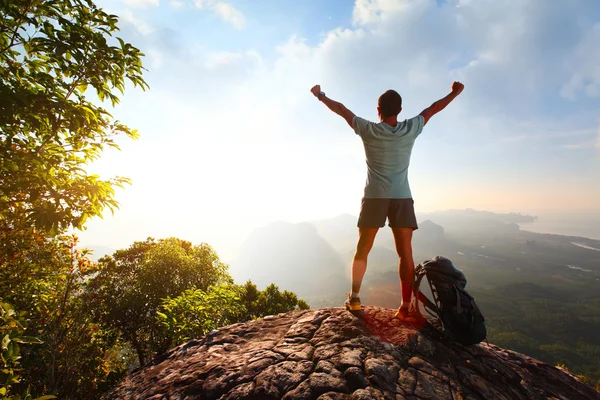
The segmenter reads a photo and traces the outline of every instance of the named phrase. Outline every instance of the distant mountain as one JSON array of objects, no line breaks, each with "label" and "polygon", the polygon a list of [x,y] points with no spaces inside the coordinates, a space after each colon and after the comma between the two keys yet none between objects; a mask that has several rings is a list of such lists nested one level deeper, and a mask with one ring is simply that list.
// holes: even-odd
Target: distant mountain
[{"label": "distant mountain", "polygon": [[319,235],[315,227],[309,223],[294,224],[281,222],[277,222],[255,230],[243,244],[236,261],[232,262],[230,268],[232,274],[237,281],[251,280],[261,288],[273,282],[283,289],[292,291],[303,297],[326,295],[333,293],[343,296],[343,292],[349,289],[348,268],[340,256],[324,238]]},{"label": "distant mountain", "polygon": [[423,214],[425,216],[439,216],[459,218],[465,220],[493,220],[506,223],[529,223],[534,221],[539,217],[535,216],[532,216],[519,213],[497,213],[486,211],[469,209],[455,209]]},{"label": "distant mountain", "polygon": [[[349,214],[343,214],[333,218],[311,221],[310,222],[316,229],[320,236],[327,240],[330,245],[340,254],[345,254],[350,253],[350,260],[355,250],[357,239],[358,241],[357,217]],[[376,243],[380,243],[383,235],[383,240],[391,239],[391,233],[381,235],[380,231]],[[346,261],[349,258],[345,257]]]},{"label": "distant mountain", "polygon": [[[342,257],[345,263],[349,265],[354,255],[358,238],[357,217],[348,214],[344,214],[334,218],[315,221],[311,221],[321,236],[327,240],[331,245]],[[413,234],[413,253],[416,260],[433,257],[444,252],[448,246],[443,227],[429,220],[418,223],[419,227]],[[376,270],[385,271],[397,269],[398,261],[392,230],[386,226],[377,233],[374,246],[369,256],[369,270]]]},{"label": "distant mountain", "polygon": [[467,209],[465,210],[451,210],[424,214],[420,214],[421,218],[425,218],[443,226],[448,231],[468,231],[472,232],[489,231],[515,231],[519,229],[518,223],[524,223],[534,221],[536,217],[514,213],[502,214]]},{"label": "distant mountain", "polygon": [[[273,283],[277,284],[280,288],[293,291],[310,302],[311,305],[328,306],[340,304],[345,292],[349,290],[350,284],[349,278],[351,261],[353,257],[358,236],[355,217],[347,214],[335,218],[307,223],[294,224],[280,222],[271,224],[254,231],[243,244],[237,259],[229,265],[232,276],[239,282],[250,279],[260,287]],[[367,282],[377,274],[391,272],[396,281],[399,260],[391,231],[388,227],[380,230],[376,239],[376,243],[369,256]],[[430,221],[423,221],[414,235],[413,243],[415,261],[421,261],[439,254],[443,254],[453,245],[446,240],[443,227]]]},{"label": "distant mountain", "polygon": [[[345,292],[349,284],[348,279],[350,267],[358,236],[357,217],[347,213],[333,218],[298,224],[278,222],[254,231],[243,245],[236,261],[231,263],[231,273],[237,281],[249,279],[262,286],[275,281],[281,288],[295,291],[304,296],[320,295],[322,285],[316,282],[326,276],[335,277],[336,292]],[[513,221],[529,217],[518,214],[500,214],[471,210],[452,210],[447,212],[437,212],[420,216],[419,229],[413,233],[413,259],[418,263],[438,255],[444,255],[452,259],[456,258],[459,266],[470,268],[485,265],[496,267],[504,265],[506,257],[500,257],[494,249],[482,249],[493,240],[500,242],[518,237],[519,227]],[[374,274],[384,273],[389,280],[388,271],[397,275],[398,261],[393,236],[389,227],[384,227],[379,231],[373,248],[369,256],[367,280],[377,280]],[[425,215],[431,219],[422,220]],[[326,292],[332,292],[330,287]]]},{"label": "distant mountain", "polygon": [[[514,221],[531,217],[513,213],[501,214],[471,210],[453,210],[419,215],[419,228],[413,234],[413,257],[416,264],[439,254],[448,257],[467,274],[470,287],[487,288],[514,282],[533,282],[548,285],[598,285],[600,278],[600,241],[574,237],[533,233],[521,230]],[[358,236],[355,216],[345,214],[334,218],[297,224],[281,223],[272,224],[255,231],[244,244],[237,260],[231,264],[231,273],[238,282],[249,278],[261,286],[274,282],[281,288],[294,291],[310,300],[312,305],[321,307],[338,305],[348,289],[350,267]],[[386,227],[380,229],[369,257],[365,284],[360,292],[372,299],[378,298],[372,304],[390,306],[397,301],[399,284],[397,275],[398,259],[391,230]]]}]

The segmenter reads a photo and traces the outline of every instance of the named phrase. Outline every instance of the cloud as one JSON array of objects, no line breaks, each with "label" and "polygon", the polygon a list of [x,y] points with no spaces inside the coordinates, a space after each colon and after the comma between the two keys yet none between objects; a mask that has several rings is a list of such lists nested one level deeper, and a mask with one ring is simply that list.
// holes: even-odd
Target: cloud
[{"label": "cloud", "polygon": [[[410,117],[447,93],[453,80],[462,80],[467,87],[462,95],[428,124],[413,150],[410,180],[418,211],[465,207],[505,211],[537,210],[541,207],[568,210],[598,210],[600,167],[594,146],[600,151],[600,127],[597,120],[598,98],[591,96],[595,77],[598,12],[597,0],[411,0],[357,0],[352,24],[309,38],[282,35],[276,51],[264,51],[262,42],[236,52],[207,50],[206,39],[187,34],[195,27],[185,25],[180,32],[154,28],[128,14],[137,32],[150,32],[134,41],[149,57],[151,69],[146,77],[152,89],[142,95],[128,91],[114,115],[143,134],[138,142],[124,145],[120,154],[99,160],[98,174],[131,176],[134,184],[123,193],[118,223],[110,217],[100,223],[110,227],[99,233],[96,242],[127,235],[112,247],[123,247],[140,238],[172,236],[211,243],[222,253],[255,226],[275,220],[300,221],[357,212],[366,176],[362,144],[342,119],[332,114],[309,93],[309,88],[318,82],[329,95],[365,118],[377,119],[375,105],[378,95],[392,87],[404,96],[403,117]],[[196,6],[210,13],[217,1],[196,1]],[[196,23],[185,18],[182,23]]]},{"label": "cloud", "polygon": [[353,22],[357,25],[366,25],[379,22],[391,14],[399,12],[405,9],[409,6],[409,0],[356,0],[353,12]]},{"label": "cloud", "polygon": [[[588,69],[582,69],[589,77],[595,55],[582,49],[594,43],[597,28],[578,19],[593,7],[593,1],[576,0],[578,8],[569,1],[556,1],[551,8],[543,0],[499,1],[455,0],[441,2],[434,0],[357,0],[354,11],[354,26],[346,29],[340,28],[327,32],[317,44],[311,46],[301,37],[293,36],[277,48],[278,57],[266,63],[256,51],[202,53],[192,64],[188,58],[180,64],[181,73],[171,73],[172,88],[178,88],[178,96],[199,99],[216,89],[221,97],[232,99],[232,91],[244,98],[256,113],[259,105],[271,110],[278,110],[271,119],[297,118],[299,112],[319,114],[320,124],[344,128],[316,109],[310,96],[302,96],[313,83],[321,83],[328,94],[343,102],[358,114],[375,119],[375,98],[388,87],[398,89],[405,99],[405,114],[415,114],[448,92],[452,80],[462,80],[467,85],[464,94],[444,112],[443,126],[436,117],[430,125],[441,142],[430,144],[436,146],[459,141],[465,149],[497,151],[492,148],[499,144],[504,149],[529,141],[544,145],[544,141],[558,140],[579,131],[590,132],[590,119],[581,117],[576,110],[565,124],[565,116],[543,110],[549,101],[561,102],[561,86],[570,79],[573,71],[557,60],[576,58]],[[300,126],[310,134],[318,135],[319,125],[303,120]],[[196,7],[214,10],[220,2],[196,0]],[[526,127],[524,123],[532,123],[536,128]]]},{"label": "cloud", "polygon": [[141,19],[136,18],[131,10],[126,9],[119,13],[123,21],[132,25],[137,33],[145,36],[149,35],[155,31],[154,27],[146,21]]},{"label": "cloud", "polygon": [[245,26],[245,19],[244,14],[230,4],[225,2],[218,1],[212,0],[194,0],[194,4],[196,8],[201,9],[206,8],[210,10],[226,22],[232,25],[239,30],[243,29]]},{"label": "cloud", "polygon": [[[521,201],[516,187],[547,194],[557,181],[567,181],[579,171],[583,182],[596,176],[585,151],[573,151],[581,144],[595,140],[595,104],[581,102],[571,110],[562,110],[561,89],[575,71],[561,61],[577,57],[584,66],[595,56],[577,49],[587,45],[594,24],[581,24],[579,16],[588,14],[595,4],[581,0],[556,0],[551,7],[542,0],[453,1],[419,0],[359,0],[356,4],[354,25],[325,32],[316,42],[297,36],[283,38],[273,57],[251,49],[234,52],[208,50],[199,43],[189,43],[174,34],[156,30],[143,39],[155,41],[143,48],[157,48],[159,56],[149,53],[161,73],[149,77],[152,89],[141,102],[126,96],[120,107],[132,115],[127,122],[139,129],[146,146],[132,154],[123,150],[123,163],[140,169],[118,173],[132,177],[138,198],[151,198],[157,187],[164,193],[177,193],[178,204],[168,217],[175,224],[197,224],[234,220],[247,227],[256,220],[303,220],[355,211],[364,186],[365,168],[361,143],[341,118],[334,116],[308,92],[313,84],[322,83],[324,91],[362,117],[376,119],[376,98],[390,87],[402,93],[405,108],[400,116],[411,117],[447,93],[453,80],[462,80],[467,87],[460,98],[429,123],[414,149],[410,180],[421,210],[444,208],[444,203],[493,209],[500,199],[512,198],[509,208]],[[217,2],[197,1],[196,6],[211,11]],[[538,196],[522,206],[535,209]],[[471,193],[485,192],[485,196],[465,197],[466,190]],[[574,209],[585,206],[584,200],[570,204]],[[589,77],[588,68],[579,72]],[[575,96],[584,97],[580,88]]]},{"label": "cloud", "polygon": [[222,18],[222,19],[231,24],[237,29],[242,29],[245,25],[245,20],[244,15],[230,4],[222,2],[216,2],[212,7],[213,11]]},{"label": "cloud", "polygon": [[150,58],[151,66],[150,64],[151,69],[156,69],[160,68],[163,64],[164,56],[161,52],[155,49],[149,49],[146,53]]},{"label": "cloud", "polygon": [[182,8],[184,5],[185,4],[181,1],[177,0],[170,0],[169,3],[169,5],[171,8],[178,9]]},{"label": "cloud", "polygon": [[561,94],[565,97],[571,100],[575,100],[577,96],[581,92],[590,97],[600,97],[600,53],[599,49],[600,37],[600,21],[582,39],[576,49],[569,65],[573,71],[571,76],[567,83],[561,88]]},{"label": "cloud", "polygon": [[249,66],[255,66],[262,63],[262,59],[258,53],[254,51],[238,52],[228,52],[224,51],[222,52],[212,52],[207,54],[204,59],[204,66],[207,70],[211,70],[222,67],[250,62]]},{"label": "cloud", "polygon": [[123,0],[123,3],[128,6],[139,8],[155,7],[159,6],[159,0]]},{"label": "cloud", "polygon": [[[533,127],[524,126],[520,129],[522,133],[518,135],[511,135],[502,137],[500,142],[511,143],[522,143],[526,141],[537,141],[544,142],[563,139],[570,140],[576,139],[580,140],[583,137],[588,139],[596,133],[596,129],[592,128],[573,130],[568,130],[568,128],[561,130],[557,130],[555,126],[550,126],[543,129],[544,123],[540,121]],[[585,142],[589,144],[589,140]]]},{"label": "cloud", "polygon": [[560,147],[567,150],[587,150],[593,148],[597,144],[593,141],[587,141],[583,142],[567,144]]}]

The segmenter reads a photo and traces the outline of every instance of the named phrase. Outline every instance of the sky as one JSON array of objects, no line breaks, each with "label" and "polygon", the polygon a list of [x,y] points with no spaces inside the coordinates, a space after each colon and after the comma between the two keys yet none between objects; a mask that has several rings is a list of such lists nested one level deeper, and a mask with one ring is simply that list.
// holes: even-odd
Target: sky
[{"label": "sky", "polygon": [[358,213],[367,174],[362,143],[345,121],[318,102],[308,90],[318,83],[330,98],[342,102],[358,116],[377,121],[376,100],[386,89],[395,89],[404,97],[400,119],[412,117],[449,92],[453,80],[464,82],[465,91],[441,113],[431,119],[414,146],[409,176],[417,213],[465,207],[498,212],[600,214],[600,0],[226,0],[96,0],[96,5],[119,16],[120,36],[143,51],[149,91],[129,88],[116,109],[109,108],[115,118],[140,132],[140,140],[121,139],[121,151],[109,151],[89,169],[107,178],[118,175],[132,178],[132,185],[116,192],[121,209],[90,222],[81,236],[83,244],[123,248],[140,239],[176,236],[196,243],[209,242],[225,259],[234,258],[236,249],[254,228],[276,221],[297,222]]}]

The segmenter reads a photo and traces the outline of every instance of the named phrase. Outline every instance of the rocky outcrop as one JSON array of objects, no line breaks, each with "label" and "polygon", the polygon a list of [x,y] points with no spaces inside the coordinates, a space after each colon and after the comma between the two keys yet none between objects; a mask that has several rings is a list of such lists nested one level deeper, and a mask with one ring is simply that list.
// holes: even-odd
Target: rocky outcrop
[{"label": "rocky outcrop", "polygon": [[321,400],[402,399],[485,399],[600,399],[598,393],[575,377],[564,371],[526,356],[491,345],[462,346],[444,339],[430,327],[412,326],[393,319],[394,310],[367,306],[358,316],[339,308],[299,311],[226,327],[180,346],[157,358],[152,364],[128,376],[104,398],[109,399],[317,399]]}]

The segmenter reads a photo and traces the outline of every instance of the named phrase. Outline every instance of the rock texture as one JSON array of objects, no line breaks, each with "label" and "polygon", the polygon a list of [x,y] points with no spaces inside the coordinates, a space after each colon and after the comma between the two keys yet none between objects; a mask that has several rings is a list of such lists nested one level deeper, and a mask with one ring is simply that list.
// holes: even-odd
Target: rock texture
[{"label": "rock texture", "polygon": [[360,314],[354,315],[341,308],[300,311],[268,317],[248,323],[229,326],[175,348],[157,359],[150,365],[126,377],[105,399],[315,399],[323,400],[404,399],[447,399],[451,400],[500,399],[600,399],[599,394],[575,377],[559,369],[526,356],[491,345],[464,346],[444,340],[431,328],[412,326],[393,319],[394,310],[367,306]]}]

